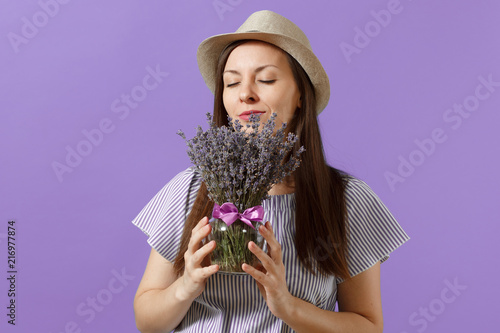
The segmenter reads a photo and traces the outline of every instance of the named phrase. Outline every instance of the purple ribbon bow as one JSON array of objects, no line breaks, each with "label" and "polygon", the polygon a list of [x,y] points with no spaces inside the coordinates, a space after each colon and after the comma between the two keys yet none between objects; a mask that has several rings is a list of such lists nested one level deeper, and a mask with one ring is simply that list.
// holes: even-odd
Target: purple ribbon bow
[{"label": "purple ribbon bow", "polygon": [[227,202],[220,206],[215,203],[212,214],[213,217],[223,220],[228,226],[235,222],[238,219],[255,229],[250,221],[255,221],[262,222],[263,217],[264,213],[263,207],[259,205],[246,209],[242,214],[238,212],[237,207],[233,203]]}]

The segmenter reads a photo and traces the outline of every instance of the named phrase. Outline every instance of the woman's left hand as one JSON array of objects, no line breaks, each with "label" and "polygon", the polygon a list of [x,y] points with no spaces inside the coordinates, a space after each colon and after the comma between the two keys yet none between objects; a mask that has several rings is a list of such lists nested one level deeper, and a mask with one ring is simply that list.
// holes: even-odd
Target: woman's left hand
[{"label": "woman's left hand", "polygon": [[270,310],[275,316],[280,318],[285,315],[287,311],[286,307],[290,305],[293,298],[288,289],[285,278],[286,274],[284,265],[282,259],[282,253],[280,245],[275,237],[270,223],[266,222],[265,226],[260,226],[259,231],[267,242],[268,255],[253,242],[249,242],[248,247],[251,252],[255,254],[258,259],[262,262],[263,267],[255,268],[247,264],[242,264],[242,269],[255,279],[262,295],[264,298]]}]

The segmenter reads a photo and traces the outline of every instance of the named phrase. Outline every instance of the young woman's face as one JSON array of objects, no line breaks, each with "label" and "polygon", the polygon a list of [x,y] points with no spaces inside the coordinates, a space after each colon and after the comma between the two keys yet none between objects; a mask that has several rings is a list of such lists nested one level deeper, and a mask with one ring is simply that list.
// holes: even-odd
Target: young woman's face
[{"label": "young woman's face", "polygon": [[223,102],[229,116],[235,120],[239,119],[243,125],[249,123],[250,111],[259,116],[261,125],[267,121],[273,112],[277,113],[276,128],[280,127],[283,122],[289,123],[297,108],[301,107],[300,94],[284,51],[266,43],[255,41],[251,41],[238,46],[233,50],[229,56],[223,72]]}]

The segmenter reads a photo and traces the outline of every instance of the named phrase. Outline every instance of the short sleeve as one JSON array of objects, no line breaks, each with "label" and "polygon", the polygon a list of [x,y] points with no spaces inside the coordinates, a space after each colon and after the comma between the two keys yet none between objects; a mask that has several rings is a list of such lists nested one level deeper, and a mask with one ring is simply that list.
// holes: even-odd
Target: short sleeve
[{"label": "short sleeve", "polygon": [[177,254],[186,219],[193,205],[198,190],[200,186],[200,179],[198,174],[192,166],[178,174],[165,185],[146,205],[135,218],[131,221],[148,236],[147,242],[159,253],[165,258],[171,262],[173,262]]},{"label": "short sleeve", "polygon": [[[364,181],[350,176],[346,188],[346,202],[348,218],[348,262],[350,275],[354,276],[366,270],[371,267],[379,261],[384,262],[389,258],[389,254],[410,239],[403,229],[380,199]],[[337,277],[337,284],[344,280]]]}]

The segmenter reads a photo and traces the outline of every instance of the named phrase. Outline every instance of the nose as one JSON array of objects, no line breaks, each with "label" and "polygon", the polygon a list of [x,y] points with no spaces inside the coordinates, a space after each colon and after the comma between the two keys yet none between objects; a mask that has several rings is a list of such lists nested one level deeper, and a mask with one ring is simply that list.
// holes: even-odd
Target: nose
[{"label": "nose", "polygon": [[258,100],[257,94],[254,89],[254,88],[251,83],[241,83],[240,88],[239,94],[240,96],[240,100],[243,102],[254,102]]}]

